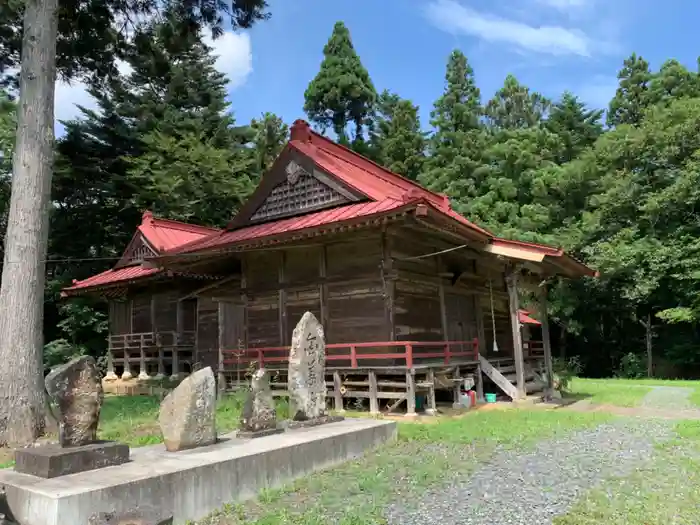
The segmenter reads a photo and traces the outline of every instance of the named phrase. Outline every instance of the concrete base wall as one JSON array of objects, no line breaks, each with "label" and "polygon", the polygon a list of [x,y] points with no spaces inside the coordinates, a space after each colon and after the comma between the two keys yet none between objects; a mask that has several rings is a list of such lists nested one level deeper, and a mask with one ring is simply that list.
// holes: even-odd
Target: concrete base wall
[{"label": "concrete base wall", "polygon": [[203,518],[225,504],[255,497],[261,489],[276,487],[317,470],[342,463],[396,437],[396,422],[362,419],[348,419],[344,421],[311,428],[290,430],[284,433],[251,440],[238,439],[231,435],[222,437],[222,442],[208,447],[173,453],[166,452],[162,445],[133,449],[131,463],[52,479],[42,479],[8,470],[0,471],[0,485],[4,485],[11,517],[23,525],[86,525],[90,516],[98,512],[126,512],[138,506],[161,508],[164,516],[172,514],[176,525]]}]

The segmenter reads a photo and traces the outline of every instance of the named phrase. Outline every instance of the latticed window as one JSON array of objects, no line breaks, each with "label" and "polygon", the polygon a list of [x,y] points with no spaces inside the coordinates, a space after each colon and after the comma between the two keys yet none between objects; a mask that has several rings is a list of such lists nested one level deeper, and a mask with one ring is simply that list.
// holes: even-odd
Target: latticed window
[{"label": "latticed window", "polygon": [[295,173],[293,177],[289,177],[273,189],[265,201],[256,211],[251,218],[252,221],[260,221],[285,216],[294,215],[305,211],[322,208],[347,202],[346,198],[335,190],[324,184],[314,177],[303,171],[299,173]]},{"label": "latticed window", "polygon": [[132,252],[128,258],[128,262],[131,263],[140,262],[147,258],[152,257],[156,254],[146,245],[142,242],[135,246]]}]

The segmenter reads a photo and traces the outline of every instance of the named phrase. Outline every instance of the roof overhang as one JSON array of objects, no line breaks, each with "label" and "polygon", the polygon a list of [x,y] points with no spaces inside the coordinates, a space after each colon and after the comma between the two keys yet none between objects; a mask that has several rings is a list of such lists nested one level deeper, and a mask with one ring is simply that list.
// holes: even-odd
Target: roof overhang
[{"label": "roof overhang", "polygon": [[486,252],[509,258],[541,265],[548,272],[570,278],[591,277],[597,277],[599,273],[567,254],[561,249],[543,245],[497,238],[493,238],[484,248]]}]

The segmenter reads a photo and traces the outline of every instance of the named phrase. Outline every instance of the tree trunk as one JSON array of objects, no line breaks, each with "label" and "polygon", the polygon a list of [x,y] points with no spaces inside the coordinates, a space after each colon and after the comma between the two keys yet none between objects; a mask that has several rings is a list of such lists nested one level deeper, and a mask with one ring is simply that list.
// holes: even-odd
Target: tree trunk
[{"label": "tree trunk", "polygon": [[652,329],[651,316],[652,315],[648,314],[647,321],[645,325],[646,331],[645,337],[647,358],[647,374],[649,378],[653,377],[653,365],[652,344],[652,340],[653,334]]},{"label": "tree trunk", "polygon": [[45,401],[43,381],[43,311],[46,257],[54,140],[54,95],[56,75],[57,0],[26,0],[25,5],[17,136],[13,165],[12,187],[0,291],[0,424],[0,444],[21,445],[31,443],[43,432],[45,424]]}]

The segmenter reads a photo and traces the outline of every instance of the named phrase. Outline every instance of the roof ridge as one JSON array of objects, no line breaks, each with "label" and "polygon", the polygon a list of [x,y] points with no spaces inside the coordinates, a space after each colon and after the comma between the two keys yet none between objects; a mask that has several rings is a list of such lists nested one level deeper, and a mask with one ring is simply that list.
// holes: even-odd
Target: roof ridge
[{"label": "roof ridge", "polygon": [[181,229],[198,230],[204,233],[211,233],[221,231],[221,229],[213,227],[196,224],[189,223],[170,219],[158,218],[153,218],[154,225],[167,228],[176,229]]},{"label": "roof ridge", "polygon": [[[315,145],[329,154],[341,159],[373,175],[379,175],[385,182],[394,183],[381,175],[387,175],[391,178],[397,179],[403,183],[405,183],[412,187],[408,191],[414,188],[426,193],[439,201],[443,201],[445,197],[441,194],[435,192],[410,179],[392,171],[385,167],[341,144],[337,143],[311,129],[309,129],[312,139],[319,139],[325,144],[317,144]],[[370,172],[365,166],[360,164],[368,164],[379,171],[379,174]],[[344,155],[342,156],[335,153],[333,149],[340,150]],[[325,146],[330,144],[330,147]]]}]

